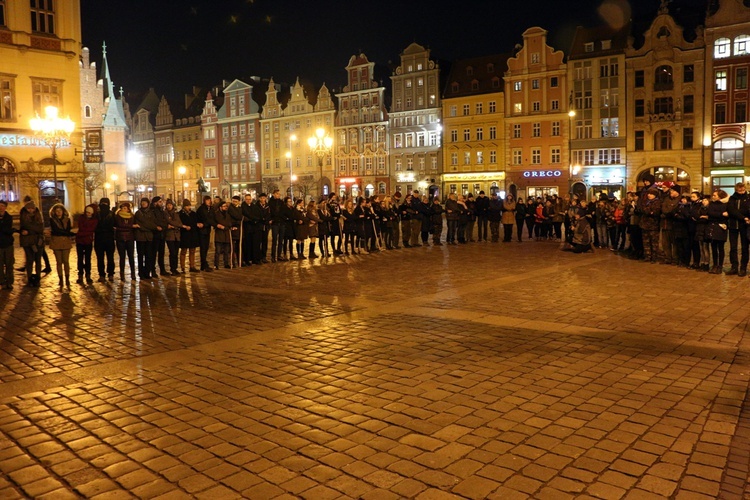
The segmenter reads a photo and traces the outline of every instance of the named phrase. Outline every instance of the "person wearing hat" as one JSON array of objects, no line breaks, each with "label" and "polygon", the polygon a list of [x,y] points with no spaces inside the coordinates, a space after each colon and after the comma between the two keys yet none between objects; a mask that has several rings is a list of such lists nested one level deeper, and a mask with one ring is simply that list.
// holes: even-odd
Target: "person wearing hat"
[{"label": "person wearing hat", "polygon": [[135,232],[135,219],[130,202],[125,201],[120,204],[114,216],[115,241],[119,258],[120,280],[125,281],[125,268],[126,256],[129,263],[131,274],[131,282],[135,282],[136,278],[136,269],[134,257]]},{"label": "person wearing hat", "polygon": [[24,199],[24,205],[19,214],[20,228],[20,245],[24,250],[26,258],[26,268],[27,282],[26,286],[34,287],[38,287],[40,282],[42,253],[44,252],[44,222],[41,213],[32,199],[27,195]]},{"label": "person wearing hat", "polygon": [[95,232],[94,249],[97,261],[97,269],[100,283],[106,281],[107,276],[111,282],[114,276],[115,267],[114,256],[115,247],[114,212],[110,207],[110,199],[106,197],[100,198],[98,209],[98,221]]},{"label": "person wearing hat", "polygon": [[16,231],[13,227],[13,218],[7,211],[7,201],[0,199],[0,288],[4,287],[7,290],[12,290],[14,282],[14,266],[15,262],[14,253],[14,242],[13,235]]},{"label": "person wearing hat", "polygon": [[656,263],[658,258],[659,236],[659,230],[661,218],[661,201],[659,198],[659,191],[653,187],[646,190],[646,198],[640,209],[642,213],[640,223],[644,247],[644,259],[652,263]]},{"label": "person wearing hat", "polygon": [[268,242],[269,222],[271,218],[270,208],[267,202],[267,194],[261,193],[256,202],[251,205],[250,210],[250,230],[252,233],[251,241],[252,247],[252,264],[269,263],[266,258],[268,249]]},{"label": "person wearing hat", "polygon": [[133,226],[137,252],[139,278],[142,280],[150,280],[152,277],[152,272],[155,266],[154,250],[153,243],[154,233],[157,229],[156,219],[151,207],[151,202],[145,197],[140,200],[140,207],[134,216],[134,222]]},{"label": "person wearing hat", "polygon": [[680,263],[680,253],[675,242],[674,227],[674,223],[680,200],[680,186],[673,184],[668,187],[668,196],[662,200],[661,217],[661,247],[664,258],[663,263],[667,265],[676,264]]},{"label": "person wearing hat", "polygon": [[285,238],[283,232],[286,229],[281,216],[281,211],[285,204],[281,197],[279,189],[274,189],[268,203],[270,218],[269,223],[271,234],[271,262],[276,262],[278,256],[281,256],[283,243]]},{"label": "person wearing hat", "polygon": [[201,271],[195,267],[195,250],[200,247],[200,235],[197,225],[198,221],[196,212],[191,209],[191,201],[185,197],[182,202],[182,209],[178,214],[182,225],[180,231],[180,268],[182,273],[186,272],[185,267],[186,257],[188,257],[189,268],[190,273],[197,273]]},{"label": "person wearing hat", "polygon": [[223,256],[224,266],[227,270],[231,268],[231,231],[233,222],[228,210],[229,205],[226,201],[222,201],[218,206],[214,213],[214,234],[215,256],[215,270],[219,269],[220,256]]},{"label": "person wearing hat", "polygon": [[[748,228],[746,221],[750,213],[750,197],[743,182],[738,182],[735,187],[735,192],[730,196],[727,209],[729,215],[728,226],[728,237],[730,245],[730,249],[729,256],[731,268],[725,273],[728,275],[738,275],[742,277],[747,275],[748,262],[750,259],[750,243],[747,232]],[[738,259],[738,245],[741,249],[741,259]]]}]

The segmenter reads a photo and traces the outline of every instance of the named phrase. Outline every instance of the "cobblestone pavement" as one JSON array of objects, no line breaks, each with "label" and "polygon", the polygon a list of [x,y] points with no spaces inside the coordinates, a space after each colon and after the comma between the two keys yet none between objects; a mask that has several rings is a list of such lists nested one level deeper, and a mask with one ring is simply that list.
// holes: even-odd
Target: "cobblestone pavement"
[{"label": "cobblestone pavement", "polygon": [[24,288],[22,276],[12,292],[0,291],[0,498],[245,498],[366,499],[519,498],[559,499],[572,498],[749,498],[748,467],[750,460],[750,343],[747,331],[750,280],[630,261],[604,250],[582,256],[560,252],[554,243],[526,242],[417,248],[325,260],[281,263],[135,283],[117,281],[58,291],[54,271],[38,289]]}]

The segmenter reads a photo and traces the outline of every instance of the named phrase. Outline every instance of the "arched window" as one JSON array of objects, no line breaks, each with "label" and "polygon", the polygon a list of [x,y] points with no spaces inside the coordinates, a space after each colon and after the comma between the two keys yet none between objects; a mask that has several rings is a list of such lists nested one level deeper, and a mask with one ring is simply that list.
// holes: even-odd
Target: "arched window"
[{"label": "arched window", "polygon": [[668,65],[663,65],[656,68],[654,76],[654,90],[671,90],[673,87],[673,76],[672,67]]},{"label": "arched window", "polygon": [[382,182],[378,184],[378,193],[381,194],[385,194],[386,192],[386,184],[383,182]]},{"label": "arched window", "polygon": [[15,202],[19,201],[18,182],[18,175],[16,167],[10,159],[4,157],[0,157],[0,200],[3,200],[7,202]]},{"label": "arched window", "polygon": [[730,50],[730,46],[731,42],[729,38],[720,38],[715,41],[714,46],[714,58],[725,58],[731,56]]},{"label": "arched window", "polygon": [[750,52],[748,49],[748,45],[750,41],[750,35],[738,35],[734,40],[734,48],[733,53],[735,56],[742,55],[746,55]]},{"label": "arched window", "polygon": [[715,142],[713,146],[713,166],[740,166],[744,165],[744,145],[743,141],[735,138],[725,138]]},{"label": "arched window", "polygon": [[668,130],[658,130],[654,135],[654,150],[668,150],[672,149],[672,133]]},{"label": "arched window", "polygon": [[453,93],[458,93],[459,91],[459,85],[457,82],[453,82],[451,85],[451,89]]},{"label": "arched window", "polygon": [[84,109],[84,112],[85,118],[91,118],[91,107],[88,105],[86,105]]}]

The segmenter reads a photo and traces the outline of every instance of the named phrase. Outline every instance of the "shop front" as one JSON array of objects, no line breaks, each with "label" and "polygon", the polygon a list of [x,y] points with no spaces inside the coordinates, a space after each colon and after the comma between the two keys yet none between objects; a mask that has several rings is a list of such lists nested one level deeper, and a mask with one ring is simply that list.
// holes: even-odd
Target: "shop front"
[{"label": "shop front", "polygon": [[571,187],[570,191],[581,199],[594,200],[598,199],[603,195],[608,198],[622,199],[625,194],[625,177],[626,167],[623,165],[603,165],[601,166],[594,166],[574,167],[573,176],[571,179]]},{"label": "shop front", "polygon": [[656,166],[639,172],[636,185],[636,189],[640,191],[644,186],[643,179],[646,174],[650,174],[654,176],[655,184],[666,182],[671,182],[680,186],[683,192],[689,192],[691,188],[691,180],[689,172],[679,167],[665,166]]},{"label": "shop front", "polygon": [[457,173],[443,174],[442,179],[442,189],[443,197],[453,193],[466,196],[470,193],[475,197],[483,190],[488,197],[493,192],[498,193],[501,197],[505,197],[505,180],[506,176],[505,172],[476,172],[474,173]]},{"label": "shop front", "polygon": [[[748,170],[744,165],[745,139],[745,129],[744,125],[738,130],[734,130],[734,126],[714,127],[714,133],[722,136],[713,143],[710,176],[703,179],[705,188],[712,192],[720,189],[730,194],[734,193],[736,184],[748,181]],[[725,136],[728,132],[731,136]]]},{"label": "shop front", "polygon": [[514,172],[508,180],[508,190],[511,194],[515,193],[516,198],[544,198],[553,195],[563,195],[567,194],[568,188],[568,173],[562,169],[556,168],[554,169],[537,169]]},{"label": "shop front", "polygon": [[402,195],[418,190],[422,194],[426,194],[431,197],[440,196],[441,192],[440,188],[436,183],[436,179],[425,176],[418,176],[412,171],[405,172],[397,173],[395,181],[395,191],[402,193]]},{"label": "shop front", "polygon": [[356,198],[362,195],[364,187],[362,178],[354,177],[335,178],[335,184],[337,187],[336,191],[341,200],[349,199],[356,200]]}]

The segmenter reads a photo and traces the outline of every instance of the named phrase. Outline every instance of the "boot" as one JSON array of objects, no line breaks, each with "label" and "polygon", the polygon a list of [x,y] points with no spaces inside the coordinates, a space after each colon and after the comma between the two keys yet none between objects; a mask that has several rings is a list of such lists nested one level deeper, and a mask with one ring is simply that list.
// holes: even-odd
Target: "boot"
[{"label": "boot", "polygon": [[738,273],[738,267],[734,265],[729,270],[724,273],[727,275],[737,275]]},{"label": "boot", "polygon": [[123,281],[125,280],[125,275],[124,271],[120,271],[120,280]]},{"label": "boot", "polygon": [[64,286],[63,278],[61,276],[59,279],[59,288],[62,290]]},{"label": "boot", "polygon": [[310,243],[309,246],[309,254],[308,258],[311,259],[318,258],[319,256],[315,254],[315,243]]},{"label": "boot", "polygon": [[297,246],[297,250],[298,258],[299,260],[303,260],[305,257],[303,251],[304,247],[304,243],[298,243]]},{"label": "boot", "polygon": [[719,266],[712,266],[708,272],[710,273],[708,274],[720,274],[721,272]]},{"label": "boot", "polygon": [[78,278],[76,282],[78,284],[84,284],[83,278],[83,274],[79,273]]},{"label": "boot", "polygon": [[86,282],[89,284],[93,284],[93,281],[90,275],[86,275]]},{"label": "boot", "polygon": [[738,276],[741,277],[746,277],[747,275],[747,268],[740,268],[739,273],[738,271]]},{"label": "boot", "polygon": [[135,271],[131,271],[131,281],[136,281],[136,275]]},{"label": "boot", "polygon": [[65,284],[67,288],[70,288],[70,282],[69,275],[66,274],[65,277]]}]

